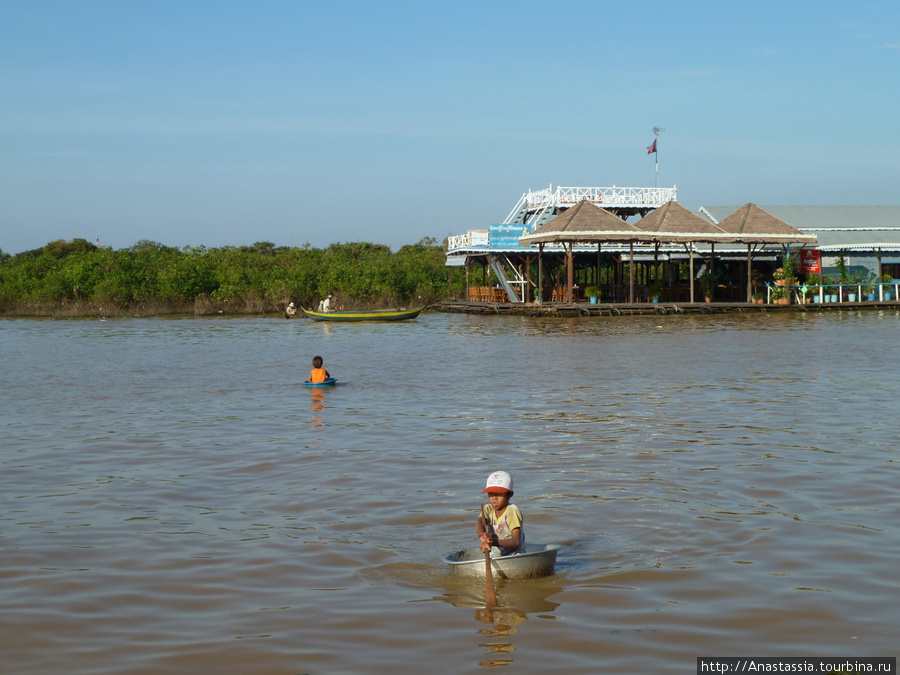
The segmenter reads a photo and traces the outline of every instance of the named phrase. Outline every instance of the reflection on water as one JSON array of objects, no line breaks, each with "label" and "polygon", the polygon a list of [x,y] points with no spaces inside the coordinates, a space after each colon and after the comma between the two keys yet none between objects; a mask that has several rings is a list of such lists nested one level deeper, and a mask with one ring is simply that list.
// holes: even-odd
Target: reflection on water
[{"label": "reflection on water", "polygon": [[[10,672],[233,672],[236,664],[252,663],[254,673],[402,672],[415,662],[449,673],[510,664],[527,672],[693,672],[698,655],[894,654],[898,638],[896,612],[898,537],[895,367],[897,312],[828,313],[552,319],[428,314],[409,324],[333,324],[265,319],[58,321],[0,321],[0,424],[0,577],[6,581],[0,603],[4,667]],[[499,608],[484,610],[484,585],[451,577],[440,557],[476,544],[473,525],[486,475],[498,467],[513,473],[530,540],[563,544],[552,578],[498,581]],[[309,369],[285,370],[288,359],[304,363],[319,353],[343,386],[317,390],[302,386]]]},{"label": "reflection on water", "polygon": [[479,634],[492,640],[487,643],[479,643],[492,658],[477,662],[480,667],[493,667],[511,665],[514,661],[513,654],[516,650],[512,643],[505,640],[519,631],[515,626],[527,619],[526,613],[510,608],[476,609],[475,616],[476,620],[491,627],[478,630]]},{"label": "reflection on water", "polygon": [[497,581],[498,607],[485,607],[484,580],[477,578],[461,578],[452,576],[447,583],[450,588],[444,595],[434,598],[457,607],[474,609],[475,630],[479,638],[478,644],[488,658],[478,661],[478,666],[491,667],[514,664],[519,636],[519,625],[527,621],[530,615],[536,615],[541,619],[557,619],[554,611],[560,604],[547,599],[560,591],[558,581],[550,578],[525,580]]},{"label": "reflection on water", "polygon": [[324,418],[323,413],[325,409],[325,399],[326,397],[324,389],[310,389],[310,408],[311,412],[310,421],[313,430],[320,431],[324,429]]},{"label": "reflection on water", "polygon": [[[553,612],[560,604],[547,599],[552,595],[559,592],[558,582],[542,582],[536,579],[509,581],[497,584],[498,604],[503,611],[514,610],[524,616],[528,614]],[[452,590],[435,599],[447,602],[456,607],[475,608],[485,608],[484,590],[484,582],[479,583],[481,588],[475,589],[476,580],[468,581],[465,589]],[[492,608],[489,612],[498,608]]]}]

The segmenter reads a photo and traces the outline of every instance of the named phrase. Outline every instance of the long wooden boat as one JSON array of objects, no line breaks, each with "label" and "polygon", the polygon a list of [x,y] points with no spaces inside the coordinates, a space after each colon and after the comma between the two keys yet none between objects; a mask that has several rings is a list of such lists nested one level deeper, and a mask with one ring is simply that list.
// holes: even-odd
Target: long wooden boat
[{"label": "long wooden boat", "polygon": [[[547,576],[553,573],[559,545],[551,544],[538,544],[526,543],[526,553],[518,553],[491,559],[493,574],[500,578],[531,578]],[[478,547],[451,553],[443,557],[443,561],[449,564],[451,573],[458,576],[477,577],[484,577],[485,571],[484,555]]]},{"label": "long wooden boat", "polygon": [[425,307],[414,309],[404,309],[345,311],[337,311],[321,312],[304,309],[305,314],[310,318],[317,321],[357,322],[362,321],[402,321],[416,318]]}]

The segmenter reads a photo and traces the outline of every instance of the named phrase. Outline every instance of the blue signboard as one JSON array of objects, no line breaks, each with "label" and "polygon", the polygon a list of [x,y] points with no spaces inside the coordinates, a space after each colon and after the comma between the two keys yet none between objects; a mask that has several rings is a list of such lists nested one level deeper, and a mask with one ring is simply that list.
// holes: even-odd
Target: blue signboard
[{"label": "blue signboard", "polygon": [[493,224],[489,225],[489,245],[491,249],[524,249],[525,247],[519,244],[518,239],[522,236],[531,232],[526,224],[518,224]]}]

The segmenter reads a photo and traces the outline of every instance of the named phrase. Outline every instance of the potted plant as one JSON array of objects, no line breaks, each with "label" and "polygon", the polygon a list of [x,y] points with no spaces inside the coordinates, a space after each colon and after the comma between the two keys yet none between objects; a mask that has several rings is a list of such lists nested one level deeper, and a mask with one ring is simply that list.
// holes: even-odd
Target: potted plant
[{"label": "potted plant", "polygon": [[657,281],[650,285],[648,289],[648,295],[652,303],[657,303],[661,297],[662,293],[663,287],[661,282]]},{"label": "potted plant", "polygon": [[[888,301],[892,300],[893,295],[890,289],[892,287],[887,287],[884,291],[884,300]],[[894,281],[894,278],[888,274],[884,274],[882,278],[882,283],[890,283]]]},{"label": "potted plant", "polygon": [[833,278],[824,275],[821,277],[821,281],[822,287],[823,295],[822,297],[824,303],[833,302],[832,294],[834,290],[833,286],[834,282]]},{"label": "potted plant", "polygon": [[866,296],[867,301],[871,302],[875,300],[875,278],[871,271],[861,287],[861,293]]},{"label": "potted plant", "polygon": [[776,285],[781,286],[786,285],[787,281],[785,275],[785,271],[783,267],[775,268],[773,275]]},{"label": "potted plant", "polygon": [[836,262],[836,266],[840,275],[839,285],[837,289],[837,293],[833,300],[836,302],[844,302],[847,291],[844,286],[850,283],[850,278],[848,272],[846,261],[843,250],[842,249]]},{"label": "potted plant", "polygon": [[752,296],[753,302],[756,304],[763,304],[767,295],[763,292],[755,292]]},{"label": "potted plant", "polygon": [[846,284],[849,282],[849,278],[846,261],[844,256],[844,252],[845,251],[841,250],[837,262],[836,260],[836,265],[840,275],[840,284]]},{"label": "potted plant", "polygon": [[848,290],[848,301],[853,302],[860,301],[863,299],[864,291],[864,280],[860,274],[856,273],[851,276],[850,282],[850,286]]},{"label": "potted plant", "polygon": [[785,287],[777,286],[779,287],[774,288],[771,295],[772,299],[775,304],[784,305],[788,304],[788,300],[787,291]]},{"label": "potted plant", "polygon": [[713,296],[717,281],[716,275],[709,271],[706,271],[700,275],[698,279],[701,291],[707,303],[712,301]]},{"label": "potted plant", "polygon": [[584,291],[586,296],[590,297],[590,304],[597,304],[600,294],[600,290],[596,285],[591,285],[586,287]]}]

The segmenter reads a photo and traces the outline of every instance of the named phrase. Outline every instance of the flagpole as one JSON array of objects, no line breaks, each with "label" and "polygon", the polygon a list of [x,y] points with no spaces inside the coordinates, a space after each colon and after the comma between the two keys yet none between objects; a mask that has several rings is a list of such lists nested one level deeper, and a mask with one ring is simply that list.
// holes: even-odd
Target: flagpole
[{"label": "flagpole", "polygon": [[665,128],[655,127],[654,126],[653,131],[655,135],[654,147],[655,161],[655,187],[658,187],[658,154],[659,156],[658,147],[658,137],[660,132],[665,130]]}]

